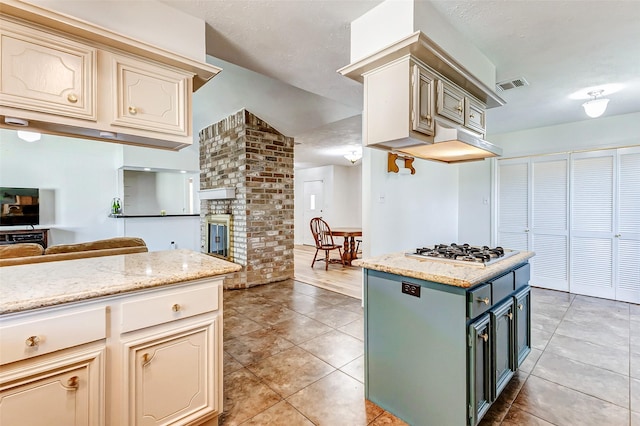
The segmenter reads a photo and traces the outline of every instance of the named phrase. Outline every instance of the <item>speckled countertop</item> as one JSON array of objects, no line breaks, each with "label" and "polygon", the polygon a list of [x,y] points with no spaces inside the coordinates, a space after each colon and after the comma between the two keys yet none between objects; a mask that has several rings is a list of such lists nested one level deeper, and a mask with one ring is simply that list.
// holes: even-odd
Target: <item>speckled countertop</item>
[{"label": "speckled countertop", "polygon": [[466,288],[473,286],[494,277],[520,263],[524,262],[535,255],[535,252],[522,251],[517,254],[485,267],[485,266],[466,265],[431,259],[406,256],[404,252],[387,254],[371,258],[354,260],[351,264],[365,268],[423,280],[441,283]]},{"label": "speckled countertop", "polygon": [[227,261],[189,250],[169,250],[164,251],[97,257],[92,258],[47,262],[34,264],[0,267],[0,315],[123,293],[216,276],[239,271],[241,266]]}]

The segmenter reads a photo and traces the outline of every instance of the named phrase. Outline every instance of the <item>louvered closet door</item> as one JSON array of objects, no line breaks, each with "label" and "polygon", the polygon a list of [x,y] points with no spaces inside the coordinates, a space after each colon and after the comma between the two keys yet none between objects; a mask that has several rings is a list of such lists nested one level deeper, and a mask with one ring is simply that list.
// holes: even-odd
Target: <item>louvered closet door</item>
[{"label": "louvered closet door", "polygon": [[618,181],[619,185],[618,198],[619,202],[618,215],[618,225],[614,241],[614,248],[617,243],[617,258],[614,265],[617,275],[615,282],[617,283],[616,294],[616,299],[634,303],[640,303],[640,260],[639,256],[640,250],[640,147],[618,149]]},{"label": "louvered closet door", "polygon": [[572,154],[571,234],[570,291],[574,293],[613,299],[615,298],[613,259],[614,255],[614,215],[616,179],[615,173],[616,161],[616,150]]},{"label": "louvered closet door", "polygon": [[529,159],[515,159],[498,161],[498,217],[497,221],[498,237],[497,244],[505,248],[520,250],[529,250]]},{"label": "louvered closet door", "polygon": [[531,160],[531,190],[532,194],[531,211],[530,249],[537,254],[530,261],[532,267],[531,282],[535,286],[564,291],[569,291],[568,270],[569,240],[568,242],[568,155],[536,157]]}]

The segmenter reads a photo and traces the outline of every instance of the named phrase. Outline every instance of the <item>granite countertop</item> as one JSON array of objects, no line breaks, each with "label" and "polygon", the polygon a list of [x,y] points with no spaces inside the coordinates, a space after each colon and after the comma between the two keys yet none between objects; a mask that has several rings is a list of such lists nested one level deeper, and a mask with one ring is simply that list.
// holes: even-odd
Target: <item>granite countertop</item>
[{"label": "granite countertop", "polygon": [[449,262],[430,259],[424,259],[408,256],[403,252],[387,254],[371,258],[353,260],[352,265],[370,269],[418,279],[467,288],[483,282],[494,277],[520,263],[525,262],[536,254],[532,251],[522,251],[517,254],[488,266],[461,265]]},{"label": "granite countertop", "polygon": [[236,272],[242,269],[240,265],[200,253],[183,249],[118,255],[0,267],[0,315],[62,304],[156,287]]}]

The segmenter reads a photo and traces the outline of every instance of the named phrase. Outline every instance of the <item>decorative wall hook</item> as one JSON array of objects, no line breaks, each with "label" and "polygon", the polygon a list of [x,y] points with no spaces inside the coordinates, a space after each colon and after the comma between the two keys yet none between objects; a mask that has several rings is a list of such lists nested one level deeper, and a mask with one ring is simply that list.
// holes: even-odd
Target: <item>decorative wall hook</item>
[{"label": "decorative wall hook", "polygon": [[413,168],[414,157],[412,157],[392,152],[388,152],[388,172],[398,173],[400,170],[396,162],[399,158],[400,159],[404,160],[403,168],[409,169],[412,175],[416,173],[414,166]]}]

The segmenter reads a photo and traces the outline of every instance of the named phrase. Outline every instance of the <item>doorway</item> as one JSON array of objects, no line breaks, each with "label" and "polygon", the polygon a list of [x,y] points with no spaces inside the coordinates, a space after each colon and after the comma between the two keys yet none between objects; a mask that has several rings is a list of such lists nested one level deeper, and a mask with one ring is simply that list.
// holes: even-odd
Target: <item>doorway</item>
[{"label": "doorway", "polygon": [[312,218],[317,217],[322,217],[323,211],[324,187],[324,180],[314,180],[312,181],[304,181],[303,186],[303,196],[304,204],[303,217],[305,229],[303,233],[303,244],[307,245],[316,246],[313,237],[309,228],[309,224]]}]

